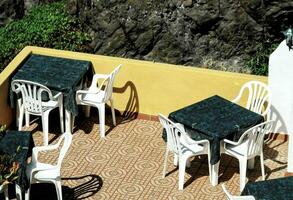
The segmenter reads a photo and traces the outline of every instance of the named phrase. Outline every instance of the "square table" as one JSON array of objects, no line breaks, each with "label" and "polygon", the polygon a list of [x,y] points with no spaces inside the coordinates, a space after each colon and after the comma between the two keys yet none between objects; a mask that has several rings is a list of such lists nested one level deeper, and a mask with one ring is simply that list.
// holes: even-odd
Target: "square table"
[{"label": "square table", "polygon": [[[33,54],[28,57],[28,58],[21,66],[14,76],[13,75],[12,80],[19,79],[26,80],[39,83],[48,87],[52,91],[53,95],[59,92],[63,92],[63,104],[65,111],[65,130],[70,132],[72,124],[72,115],[78,115],[78,108],[75,99],[75,92],[85,76],[90,75],[91,62],[87,61],[78,60],[63,58]],[[10,99],[12,107],[14,106],[14,94],[10,89]]]},{"label": "square table", "polygon": [[221,142],[223,139],[238,140],[242,133],[244,133],[247,129],[264,121],[264,117],[260,115],[219,96],[215,95],[206,99],[173,112],[168,116],[172,121],[183,124],[186,131],[190,136],[194,140],[208,139],[210,143],[211,157],[210,163],[212,166],[212,185],[218,185],[218,172],[221,150]]},{"label": "square table", "polygon": [[241,194],[242,195],[252,195],[257,200],[278,200],[282,199],[283,200],[292,200],[293,198],[293,177],[284,177],[282,178],[274,179],[262,181],[247,183],[244,189]]},{"label": "square table", "polygon": [[[18,173],[18,177],[16,181],[16,183],[21,189],[23,191],[27,190],[29,186],[29,182],[28,178],[26,174],[27,159],[32,155],[32,149],[34,146],[34,142],[32,137],[31,132],[25,131],[7,131],[4,137],[0,139],[0,151],[7,154],[12,155],[16,154],[15,155],[15,161],[17,161],[20,165],[20,167]],[[20,147],[18,152],[17,149],[18,147]]]}]

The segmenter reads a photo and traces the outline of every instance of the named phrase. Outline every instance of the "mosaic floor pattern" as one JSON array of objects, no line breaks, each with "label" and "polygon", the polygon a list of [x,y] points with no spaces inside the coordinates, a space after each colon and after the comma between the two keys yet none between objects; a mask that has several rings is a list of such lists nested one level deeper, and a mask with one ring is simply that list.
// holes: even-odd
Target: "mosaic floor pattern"
[{"label": "mosaic floor pattern", "polygon": [[[178,191],[178,170],[173,164],[172,156],[170,154],[168,161],[167,175],[163,180],[162,176],[163,160],[165,149],[165,144],[161,137],[162,128],[159,122],[137,119],[125,121],[121,118],[118,119],[118,125],[113,128],[111,116],[106,116],[106,138],[102,139],[99,135],[99,126],[97,113],[93,112],[90,118],[85,118],[81,117],[76,120],[76,125],[74,129],[72,144],[63,162],[62,169],[62,179],[63,199],[67,200],[76,199],[90,199],[94,200],[103,199],[123,199],[127,200],[146,199],[196,199],[200,200],[209,199],[226,199],[220,185],[224,183],[229,190],[235,195],[239,195],[239,168],[237,160],[228,156],[222,155],[221,159],[220,170],[219,185],[213,187],[209,181],[207,161],[206,156],[197,157],[192,161],[191,166],[185,173],[185,183],[183,191]],[[266,179],[272,179],[284,176],[287,164],[287,142],[279,141],[267,141],[264,148],[265,158],[265,163]],[[57,199],[54,186],[50,184],[33,184],[31,196],[33,200],[44,199]],[[39,125],[40,121],[39,119],[28,128],[32,131],[34,140],[36,145],[42,145],[42,133]],[[256,181],[261,180],[261,175],[259,159],[256,159],[255,170],[248,170],[247,175],[249,181]],[[59,130],[58,115],[55,122],[50,127],[49,142],[53,143],[57,142]],[[42,159],[53,163],[56,158],[54,153],[42,154]]]}]

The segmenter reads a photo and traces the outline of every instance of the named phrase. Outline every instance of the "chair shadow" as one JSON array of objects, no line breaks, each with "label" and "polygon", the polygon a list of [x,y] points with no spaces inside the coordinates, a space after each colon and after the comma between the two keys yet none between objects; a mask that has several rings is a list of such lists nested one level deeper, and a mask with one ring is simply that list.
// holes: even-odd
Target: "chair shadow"
[{"label": "chair shadow", "polygon": [[[103,182],[100,176],[96,175],[88,175],[79,177],[62,178],[62,180],[76,181],[79,182],[84,180],[85,179],[86,181],[79,185],[75,187],[62,186],[62,196],[64,200],[79,200],[88,198],[96,194],[101,188],[103,184]],[[33,200],[57,200],[57,196],[56,191],[54,184],[46,183],[40,183],[38,184],[32,184],[31,188],[31,192],[30,199]]]},{"label": "chair shadow", "polygon": [[120,111],[119,114],[121,117],[121,121],[118,122],[121,123],[126,123],[135,119],[138,117],[139,109],[139,103],[137,90],[133,82],[129,81],[128,80],[124,86],[119,88],[117,87],[113,88],[113,92],[117,93],[122,94],[129,90],[130,90],[130,92],[126,106],[123,113],[121,115]]}]

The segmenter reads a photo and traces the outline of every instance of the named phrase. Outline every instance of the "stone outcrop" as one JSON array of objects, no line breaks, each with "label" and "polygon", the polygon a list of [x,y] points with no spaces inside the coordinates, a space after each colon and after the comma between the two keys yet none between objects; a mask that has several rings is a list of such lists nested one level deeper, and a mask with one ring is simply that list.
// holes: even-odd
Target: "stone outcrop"
[{"label": "stone outcrop", "polygon": [[231,71],[247,71],[243,66],[243,59],[255,52],[256,46],[264,40],[274,41],[283,39],[281,31],[290,25],[290,18],[292,24],[293,14],[293,0],[280,0],[276,1],[272,0],[211,0],[69,0],[68,3],[69,12],[79,17],[83,24],[87,25],[89,31],[93,37],[93,41],[90,45],[94,53],[99,54],[111,55],[170,63],[195,66],[200,65],[207,65],[214,68],[218,68]]},{"label": "stone outcrop", "polygon": [[[78,17],[94,39],[87,49],[93,53],[140,59],[177,64],[195,66],[204,66],[224,70],[250,72],[242,66],[244,60],[255,53],[258,45],[265,41],[278,42],[284,39],[282,32],[293,24],[293,0],[189,0],[67,0],[68,10],[70,14]],[[10,21],[22,17],[32,6],[45,2],[52,2],[58,0],[1,0],[0,5],[0,26],[4,25]]]}]

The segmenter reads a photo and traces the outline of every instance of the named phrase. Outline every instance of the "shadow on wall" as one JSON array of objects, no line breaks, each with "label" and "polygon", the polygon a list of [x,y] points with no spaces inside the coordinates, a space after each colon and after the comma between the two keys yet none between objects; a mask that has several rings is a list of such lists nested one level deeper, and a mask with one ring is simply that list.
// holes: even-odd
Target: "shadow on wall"
[{"label": "shadow on wall", "polygon": [[117,88],[119,87],[114,87],[113,90],[114,93],[124,94],[127,90],[130,90],[130,94],[128,99],[127,104],[122,114],[122,121],[118,122],[119,123],[124,123],[128,122],[137,118],[139,111],[139,103],[137,90],[133,82],[129,81],[127,81],[125,85],[123,87]]},{"label": "shadow on wall", "polygon": [[288,133],[288,129],[286,125],[284,120],[281,115],[276,108],[272,105],[271,104],[269,119],[271,119],[275,121],[274,126],[272,130],[272,132],[269,136],[270,139],[275,139],[277,137],[277,133],[282,133],[280,132]]}]

